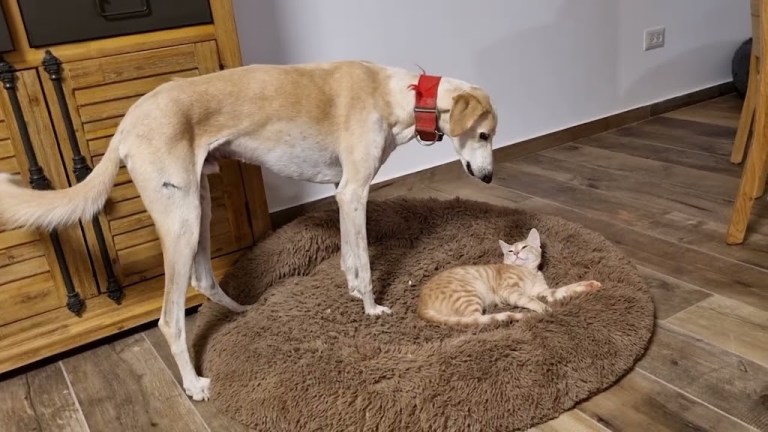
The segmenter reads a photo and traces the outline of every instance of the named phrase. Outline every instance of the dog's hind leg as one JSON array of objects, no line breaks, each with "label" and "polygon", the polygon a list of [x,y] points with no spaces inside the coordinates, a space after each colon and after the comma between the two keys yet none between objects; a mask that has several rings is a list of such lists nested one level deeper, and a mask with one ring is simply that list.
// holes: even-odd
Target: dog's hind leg
[{"label": "dog's hind leg", "polygon": [[148,154],[132,155],[131,164],[134,168],[131,174],[147,210],[155,225],[161,244],[165,275],[165,289],[161,313],[158,325],[168,344],[180,373],[184,390],[193,400],[208,400],[210,379],[198,375],[192,363],[187,343],[185,323],[185,309],[186,293],[190,283],[193,260],[198,246],[201,217],[199,174],[195,173],[195,165],[193,160],[187,160],[187,154],[177,155],[168,155],[164,160],[174,162],[161,165],[153,155]]},{"label": "dog's hind leg", "polygon": [[211,200],[208,178],[206,174],[203,172],[200,182],[200,201],[201,209],[200,232],[197,249],[194,259],[192,275],[192,286],[210,300],[235,312],[242,312],[248,309],[244,306],[239,304],[228,296],[220,287],[214,276],[211,263],[210,244]]}]

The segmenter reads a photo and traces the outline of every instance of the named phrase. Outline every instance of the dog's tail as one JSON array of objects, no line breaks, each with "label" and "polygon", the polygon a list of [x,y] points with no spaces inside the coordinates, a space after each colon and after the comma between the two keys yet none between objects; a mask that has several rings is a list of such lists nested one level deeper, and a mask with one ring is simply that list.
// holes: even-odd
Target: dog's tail
[{"label": "dog's tail", "polygon": [[520,320],[524,318],[525,314],[521,313],[503,312],[483,315],[461,316],[451,316],[439,314],[431,310],[424,310],[419,314],[423,319],[437,323],[455,326],[467,326],[486,325],[495,322],[503,322]]},{"label": "dog's tail", "polygon": [[81,220],[89,219],[103,207],[109,194],[120,166],[120,159],[117,142],[111,143],[101,161],[84,181],[68,189],[54,190],[34,190],[24,186],[12,175],[0,172],[0,228],[6,229],[25,228],[34,228],[50,230],[56,227],[74,224]]}]

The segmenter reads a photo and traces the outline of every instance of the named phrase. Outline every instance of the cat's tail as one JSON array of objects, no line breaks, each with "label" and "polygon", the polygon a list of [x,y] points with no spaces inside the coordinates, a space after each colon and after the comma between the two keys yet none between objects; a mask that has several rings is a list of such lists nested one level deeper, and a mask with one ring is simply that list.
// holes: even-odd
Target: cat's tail
[{"label": "cat's tail", "polygon": [[420,313],[421,318],[435,323],[444,324],[455,326],[468,326],[485,325],[497,322],[502,322],[515,321],[523,319],[527,315],[522,313],[504,312],[483,315],[463,316],[448,316],[439,314],[431,310],[425,310]]}]

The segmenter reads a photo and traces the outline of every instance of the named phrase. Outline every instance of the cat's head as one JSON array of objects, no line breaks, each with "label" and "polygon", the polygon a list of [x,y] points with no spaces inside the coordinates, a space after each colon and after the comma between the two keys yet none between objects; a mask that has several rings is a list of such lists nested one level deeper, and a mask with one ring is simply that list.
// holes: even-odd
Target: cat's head
[{"label": "cat's head", "polygon": [[535,228],[529,232],[528,237],[524,240],[510,245],[499,239],[499,244],[503,252],[504,258],[503,262],[507,264],[520,266],[536,270],[541,262],[542,254],[540,235]]}]

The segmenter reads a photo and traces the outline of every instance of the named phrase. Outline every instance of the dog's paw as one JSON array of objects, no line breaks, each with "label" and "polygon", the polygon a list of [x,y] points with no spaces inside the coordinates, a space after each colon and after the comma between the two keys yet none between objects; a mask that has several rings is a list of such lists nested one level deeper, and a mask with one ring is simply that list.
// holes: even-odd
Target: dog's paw
[{"label": "dog's paw", "polygon": [[364,312],[368,315],[375,316],[379,316],[385,314],[391,314],[391,309],[387,307],[380,305],[376,304],[372,307]]},{"label": "dog's paw", "polygon": [[205,377],[199,377],[191,383],[185,384],[184,387],[185,393],[195,401],[207,401],[209,398],[209,393],[210,379]]},{"label": "dog's paw", "polygon": [[240,303],[234,303],[232,304],[227,306],[230,311],[236,313],[243,313],[247,311],[249,309],[248,306],[239,304]]},{"label": "dog's paw", "polygon": [[603,285],[599,282],[593,280],[591,281],[585,282],[583,285],[585,291],[587,292],[599,290],[602,286]]},{"label": "dog's paw", "polygon": [[358,299],[362,299],[363,298],[361,294],[357,291],[355,290],[348,291],[350,292],[348,293],[353,297]]}]

